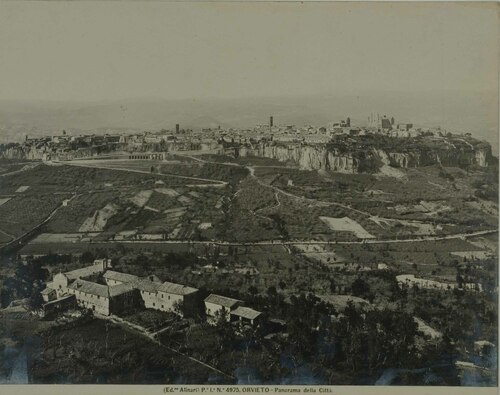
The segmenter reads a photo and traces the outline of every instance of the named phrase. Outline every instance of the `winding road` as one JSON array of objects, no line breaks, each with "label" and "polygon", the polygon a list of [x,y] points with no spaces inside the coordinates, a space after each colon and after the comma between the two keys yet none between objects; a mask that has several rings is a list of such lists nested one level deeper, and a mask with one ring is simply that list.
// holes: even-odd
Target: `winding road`
[{"label": "winding road", "polygon": [[281,239],[250,242],[233,242],[222,240],[204,240],[200,241],[194,240],[140,240],[136,239],[132,240],[122,240],[118,241],[108,240],[101,240],[94,242],[97,244],[164,244],[205,245],[236,246],[271,246],[275,245],[280,246],[307,245],[348,245],[371,244],[413,243],[417,242],[436,241],[458,239],[465,240],[469,238],[493,234],[498,233],[498,229],[486,230],[469,233],[465,233],[439,236],[424,236],[420,238],[398,239],[368,239],[348,241],[303,240],[281,240]]}]

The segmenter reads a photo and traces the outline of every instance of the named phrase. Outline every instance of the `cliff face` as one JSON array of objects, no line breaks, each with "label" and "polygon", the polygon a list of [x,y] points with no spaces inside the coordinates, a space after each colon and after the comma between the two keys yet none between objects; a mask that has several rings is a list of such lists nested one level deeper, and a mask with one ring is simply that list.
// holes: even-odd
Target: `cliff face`
[{"label": "cliff face", "polygon": [[26,149],[18,145],[9,145],[5,146],[0,146],[0,157],[5,159],[26,160],[41,160],[43,157],[43,152],[39,150],[33,149]]},{"label": "cliff face", "polygon": [[298,164],[301,169],[311,170],[320,169],[327,169],[338,172],[348,173],[352,173],[356,172],[357,166],[357,161],[352,155],[342,155],[334,150],[328,150],[325,146],[315,145],[295,145],[291,146],[275,145],[267,145],[261,144],[257,147],[252,148],[246,147],[239,148],[239,155],[244,157],[249,156],[256,156],[276,159],[282,162],[292,162]]},{"label": "cliff face", "polygon": [[424,166],[439,164],[446,166],[462,167],[472,165],[477,165],[485,168],[492,156],[490,147],[482,147],[484,148],[468,149],[457,148],[445,149],[436,149],[432,150],[428,149],[416,150],[412,152],[403,153],[399,152],[388,152],[389,161],[391,166],[405,168]]},{"label": "cliff face", "polygon": [[492,157],[490,146],[483,144],[479,147],[444,147],[430,148],[423,146],[406,149],[402,146],[400,150],[379,148],[368,148],[362,149],[355,147],[351,150],[343,148],[342,150],[336,148],[334,144],[298,145],[285,145],[269,143],[251,147],[240,147],[239,156],[256,156],[276,159],[282,162],[291,162],[297,164],[301,169],[310,170],[324,169],[344,173],[377,172],[382,165],[388,165],[401,168],[412,168],[437,164],[460,167],[470,165],[487,166]]}]

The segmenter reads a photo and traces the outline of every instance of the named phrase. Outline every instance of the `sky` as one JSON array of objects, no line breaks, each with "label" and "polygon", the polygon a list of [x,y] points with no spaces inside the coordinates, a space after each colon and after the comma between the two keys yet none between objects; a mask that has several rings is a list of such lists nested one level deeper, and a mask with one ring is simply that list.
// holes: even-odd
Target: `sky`
[{"label": "sky", "polygon": [[[499,36],[498,11],[495,4],[447,3],[243,2],[70,2],[24,2],[0,2],[0,100],[70,103],[139,99],[192,100],[299,97],[305,105],[313,106],[320,96],[346,98],[343,107],[347,112],[354,96],[358,102],[375,103],[377,99],[397,98],[398,104],[425,102],[440,114],[438,122],[447,125],[462,124],[498,145],[498,88]],[[411,116],[425,117],[425,105],[405,111]],[[372,109],[393,114],[398,106]],[[415,123],[428,121],[411,117]]]},{"label": "sky", "polygon": [[391,92],[450,91],[473,92],[498,90],[498,20],[493,8],[460,4],[316,3],[226,3],[106,2],[0,2],[0,99],[78,101],[148,97],[177,98],[219,98],[324,94],[355,94],[367,91]]}]

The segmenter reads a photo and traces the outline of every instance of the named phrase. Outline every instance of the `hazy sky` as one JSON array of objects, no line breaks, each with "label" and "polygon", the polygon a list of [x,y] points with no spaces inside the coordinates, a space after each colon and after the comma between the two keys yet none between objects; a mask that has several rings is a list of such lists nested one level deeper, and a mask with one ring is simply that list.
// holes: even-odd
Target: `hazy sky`
[{"label": "hazy sky", "polygon": [[308,94],[356,94],[365,91],[391,91],[409,92],[453,90],[465,95],[469,92],[497,91],[498,87],[498,24],[494,4],[489,7],[448,4],[286,3],[194,3],[110,2],[106,3],[76,2],[0,2],[0,99],[93,100],[144,97],[182,98],[301,95]]}]

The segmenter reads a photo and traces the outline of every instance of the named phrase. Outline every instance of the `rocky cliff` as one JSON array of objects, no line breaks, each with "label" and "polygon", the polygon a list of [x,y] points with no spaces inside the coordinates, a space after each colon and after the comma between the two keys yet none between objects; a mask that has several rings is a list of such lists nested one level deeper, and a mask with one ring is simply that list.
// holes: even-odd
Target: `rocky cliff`
[{"label": "rocky cliff", "polygon": [[446,166],[464,167],[472,165],[485,167],[492,160],[491,147],[486,142],[474,145],[469,143],[460,145],[454,144],[428,144],[424,142],[412,141],[411,144],[397,146],[394,141],[385,147],[380,144],[362,144],[352,140],[350,145],[342,144],[298,144],[294,143],[286,144],[269,142],[250,146],[244,146],[239,148],[238,152],[240,156],[254,156],[271,158],[284,162],[289,162],[299,165],[300,169],[313,170],[323,169],[343,173],[376,172],[384,165],[401,168],[411,168],[439,164]]},{"label": "rocky cliff", "polygon": [[18,144],[9,144],[5,145],[0,145],[0,158],[19,160],[41,160],[43,157],[43,151],[41,150],[25,147]]}]

